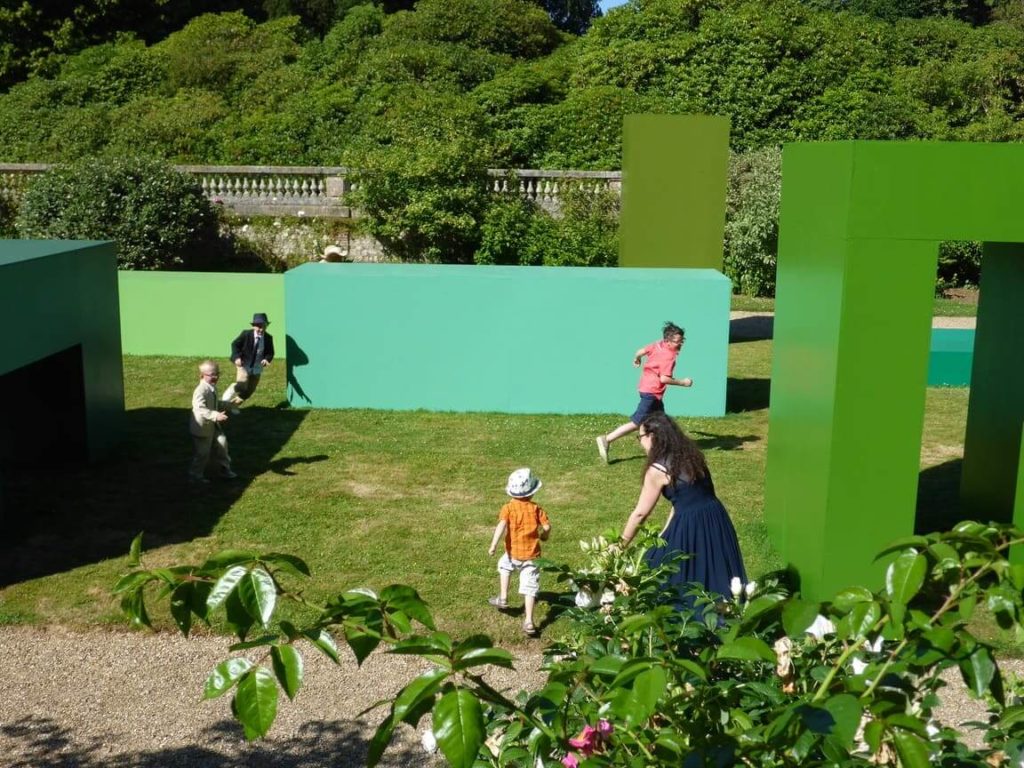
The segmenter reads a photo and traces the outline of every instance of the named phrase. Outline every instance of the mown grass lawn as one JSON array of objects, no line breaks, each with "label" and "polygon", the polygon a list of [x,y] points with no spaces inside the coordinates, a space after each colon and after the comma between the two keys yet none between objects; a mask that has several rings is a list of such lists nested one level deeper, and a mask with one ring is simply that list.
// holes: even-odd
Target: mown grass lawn
[{"label": "mown grass lawn", "polygon": [[[413,585],[433,606],[443,628],[460,635],[483,631],[506,643],[520,642],[519,619],[496,614],[485,601],[496,589],[495,560],[486,553],[510,470],[529,464],[545,483],[537,499],[552,518],[553,534],[544,556],[572,562],[581,557],[577,540],[621,527],[637,496],[642,460],[637,441],[627,437],[613,446],[610,466],[598,460],[593,436],[622,423],[624,416],[539,416],[351,410],[305,411],[286,407],[283,361],[269,370],[255,398],[227,426],[236,468],[243,479],[198,489],[185,481],[191,448],[186,425],[197,360],[127,356],[124,369],[127,405],[126,439],[116,455],[97,467],[24,472],[9,484],[7,503],[18,510],[0,562],[0,623],[58,623],[72,626],[125,625],[109,589],[125,568],[127,548],[134,534],[145,530],[145,560],[154,566],[197,561],[222,548],[291,552],[305,558],[314,572],[306,594],[313,599],[356,586],[378,587],[397,582]],[[735,523],[751,576],[783,566],[768,540],[762,518],[771,340],[731,344],[728,413],[725,417],[681,420],[706,451],[718,490]],[[967,390],[929,389],[922,460],[925,467],[948,467],[962,452]],[[666,405],[680,407],[686,391],[671,391]],[[633,408],[634,392],[622,392],[623,415]],[[561,589],[550,580],[541,587],[550,596]],[[667,510],[663,505],[655,517],[660,525]],[[560,631],[557,623],[546,631],[548,637]]]}]

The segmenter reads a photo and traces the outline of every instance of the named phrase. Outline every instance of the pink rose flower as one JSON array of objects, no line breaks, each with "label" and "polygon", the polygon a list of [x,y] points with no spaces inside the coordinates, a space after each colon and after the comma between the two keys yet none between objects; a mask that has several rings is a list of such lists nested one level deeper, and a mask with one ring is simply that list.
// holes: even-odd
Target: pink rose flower
[{"label": "pink rose flower", "polygon": [[599,738],[598,730],[592,726],[586,725],[578,736],[573,739],[569,739],[569,744],[582,752],[585,757],[589,757],[594,752],[595,748],[598,744]]},{"label": "pink rose flower", "polygon": [[574,753],[567,753],[561,760],[562,764],[567,768],[578,768],[579,763],[578,759]]}]

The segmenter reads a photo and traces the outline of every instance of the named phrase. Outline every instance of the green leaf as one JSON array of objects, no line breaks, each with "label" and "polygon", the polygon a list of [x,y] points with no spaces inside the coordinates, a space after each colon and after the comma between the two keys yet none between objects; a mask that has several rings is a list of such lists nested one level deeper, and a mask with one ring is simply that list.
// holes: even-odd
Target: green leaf
[{"label": "green leaf", "polygon": [[207,599],[207,606],[209,610],[214,610],[222,604],[234,590],[238,584],[247,572],[247,568],[240,566],[235,566],[226,571],[215,583]]},{"label": "green leaf", "polygon": [[669,661],[671,666],[689,673],[702,682],[706,682],[708,673],[707,670],[695,662],[687,659],[673,659]]},{"label": "green leaf", "polygon": [[246,739],[250,740],[264,736],[272,725],[277,713],[278,689],[274,676],[270,671],[262,667],[258,667],[246,674],[239,680],[232,706],[236,718],[243,725]]},{"label": "green leaf", "polygon": [[413,588],[403,585],[391,585],[382,590],[379,601],[385,606],[385,610],[391,613],[396,611],[405,614],[429,629],[436,630],[434,620],[427,605]]},{"label": "green leaf", "polygon": [[126,593],[121,602],[121,607],[123,611],[129,618],[132,624],[136,626],[144,626],[153,628],[145,606],[144,593],[141,588],[133,592]]},{"label": "green leaf", "polygon": [[380,642],[380,636],[375,633],[371,633],[359,627],[345,624],[343,628],[347,643],[355,656],[358,665],[361,665],[366,658],[377,648]]},{"label": "green leaf", "polygon": [[170,601],[170,611],[172,618],[183,636],[188,637],[191,626],[191,605],[194,588],[194,582],[186,582],[179,585],[172,593]]},{"label": "green leaf", "polygon": [[214,670],[207,679],[204,686],[204,699],[210,699],[219,697],[232,688],[238,680],[252,668],[253,664],[247,659],[243,657],[235,657],[220,663]]},{"label": "green leaf", "polygon": [[128,566],[132,568],[139,567],[141,559],[143,532],[141,532],[131,541],[128,559]]},{"label": "green leaf", "polygon": [[855,586],[844,589],[836,595],[832,602],[832,606],[838,613],[843,614],[847,613],[860,603],[871,602],[874,600],[874,595],[871,591],[863,587]]},{"label": "green leaf", "polygon": [[452,768],[472,768],[479,750],[485,739],[485,734],[482,708],[477,698],[467,689],[453,689],[442,695],[433,708],[433,731],[442,752]]},{"label": "green leaf", "polygon": [[237,591],[233,591],[228,597],[224,604],[225,614],[228,626],[236,635],[243,642],[256,621],[242,603]]},{"label": "green leaf", "polygon": [[249,640],[232,644],[228,651],[235,652],[252,648],[276,644],[280,639],[279,633],[271,633]]},{"label": "green leaf", "polygon": [[885,582],[886,592],[891,601],[905,605],[917,594],[924,582],[927,571],[927,559],[922,555],[912,550],[902,553],[887,567]]},{"label": "green leaf", "polygon": [[261,568],[254,568],[239,581],[237,587],[239,597],[244,607],[254,619],[258,619],[264,628],[268,625],[276,604],[277,594],[276,585],[271,576]]},{"label": "green leaf", "polygon": [[[430,699],[431,701],[443,682],[450,675],[447,670],[440,668],[434,668],[420,675],[403,688],[395,698],[392,708],[392,717],[396,723],[404,721],[407,716],[411,711],[415,711],[424,700]],[[408,723],[414,727],[417,723]]]},{"label": "green leaf", "polygon": [[783,608],[782,617],[783,626],[786,634],[793,638],[799,637],[813,624],[820,611],[820,604],[793,598],[786,602]]},{"label": "green leaf", "polygon": [[301,634],[336,664],[340,663],[339,655],[336,643],[332,635],[325,629],[317,630],[303,630]]},{"label": "green leaf", "polygon": [[834,725],[831,735],[838,740],[846,750],[852,749],[857,729],[860,723],[862,712],[860,705],[856,697],[848,694],[840,694],[825,701],[824,707],[832,716],[834,720]]},{"label": "green leaf", "polygon": [[769,594],[756,597],[744,606],[741,625],[744,630],[757,623],[757,620],[774,611],[785,599],[784,595],[776,594]]},{"label": "green leaf", "polygon": [[974,697],[981,697],[989,690],[997,674],[997,667],[989,649],[978,644],[967,657],[961,660],[959,666],[963,677],[969,689]]},{"label": "green leaf", "polygon": [[929,542],[927,537],[915,535],[901,538],[891,543],[876,555],[875,559],[876,561],[891,553],[912,549],[920,549],[928,546]]},{"label": "green leaf", "polygon": [[875,602],[869,603],[859,603],[837,624],[837,632],[846,639],[853,640],[865,637],[871,632],[881,616],[881,606]]},{"label": "green leaf", "polygon": [[760,660],[775,663],[777,659],[774,651],[763,641],[758,638],[750,636],[744,636],[720,646],[716,654],[716,659]]},{"label": "green leaf", "polygon": [[450,636],[445,633],[435,632],[428,636],[414,636],[398,642],[390,649],[389,653],[401,654],[450,656],[453,652],[453,646]]},{"label": "green leaf", "polygon": [[368,745],[367,758],[366,756],[367,768],[373,768],[377,765],[381,758],[385,749],[390,741],[395,727],[398,724],[390,714],[380,723]]},{"label": "green leaf", "polygon": [[478,648],[469,651],[455,660],[452,669],[456,671],[483,665],[493,665],[509,669],[513,669],[513,655],[506,650],[498,648]]},{"label": "green leaf", "polygon": [[268,565],[276,566],[278,568],[289,572],[295,575],[310,577],[310,571],[308,565],[301,559],[292,555],[280,553],[267,553],[259,556],[258,559]]},{"label": "green leaf", "polygon": [[624,657],[613,655],[605,655],[595,660],[590,666],[590,670],[592,674],[604,676],[616,676],[621,670],[625,661]]},{"label": "green leaf", "polygon": [[303,683],[303,661],[301,656],[292,644],[272,646],[271,653],[273,670],[279,683],[289,699],[294,699]]},{"label": "green leaf", "polygon": [[120,578],[113,588],[113,594],[118,594],[138,588],[157,577],[148,570],[131,572]]},{"label": "green leaf", "polygon": [[665,691],[667,684],[667,676],[664,667],[657,666],[640,673],[634,681],[632,690],[634,699],[638,706],[632,713],[635,718],[633,724],[639,724],[646,721],[655,711],[659,702]]},{"label": "green leaf", "polygon": [[235,566],[241,563],[249,563],[257,559],[256,553],[248,551],[234,550],[224,550],[210,557],[203,565],[201,570],[206,571],[217,571],[231,566]]},{"label": "green leaf", "polygon": [[929,752],[925,741],[915,734],[901,729],[894,729],[893,738],[897,754],[902,768],[929,768]]},{"label": "green leaf", "polygon": [[885,727],[883,722],[873,718],[865,727],[864,732],[864,741],[868,744],[872,754],[877,754],[881,746],[881,741]]}]

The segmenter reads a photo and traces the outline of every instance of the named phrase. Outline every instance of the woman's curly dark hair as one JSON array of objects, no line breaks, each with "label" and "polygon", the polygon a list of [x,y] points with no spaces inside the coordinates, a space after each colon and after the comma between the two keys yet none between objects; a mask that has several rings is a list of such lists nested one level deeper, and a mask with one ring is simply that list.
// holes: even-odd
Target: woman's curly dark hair
[{"label": "woman's curly dark hair", "polygon": [[640,428],[646,433],[651,435],[652,444],[642,474],[644,476],[652,464],[657,463],[665,467],[669,476],[673,480],[681,478],[691,483],[704,478],[709,474],[703,453],[694,441],[684,433],[676,423],[663,412],[656,412],[649,415],[642,421]]}]

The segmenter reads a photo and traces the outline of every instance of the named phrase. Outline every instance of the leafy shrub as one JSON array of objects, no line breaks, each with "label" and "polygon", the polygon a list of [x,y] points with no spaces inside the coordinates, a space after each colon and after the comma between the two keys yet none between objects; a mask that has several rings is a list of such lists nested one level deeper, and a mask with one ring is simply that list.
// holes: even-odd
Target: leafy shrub
[{"label": "leafy shrub", "polygon": [[775,292],[779,205],[781,194],[781,150],[774,147],[753,152],[733,155],[730,162],[727,198],[723,265],[724,271],[739,292],[754,296],[773,296]]},{"label": "leafy shrub", "polygon": [[[429,608],[411,586],[393,585],[378,592],[359,588],[314,604],[304,597],[308,566],[295,555],[233,551],[216,554],[202,564],[146,569],[141,563],[141,535],[132,542],[128,573],[114,586],[126,614],[135,625],[151,626],[146,599],[169,600],[171,616],[182,634],[224,609],[228,625],[240,641],[205,681],[205,699],[232,694],[232,712],[250,739],[265,735],[275,720],[280,689],[293,700],[305,682],[301,651],[314,649],[339,664],[337,637],[343,637],[360,665],[380,645],[396,654],[419,655],[428,662],[426,670],[397,693],[368,747],[367,766],[376,766],[400,723],[416,726],[429,712],[433,739],[451,766],[531,766],[761,766],[840,765],[852,768],[1017,765],[1024,750],[1024,708],[1019,703],[1020,684],[1005,684],[993,649],[970,631],[976,608],[984,606],[1001,628],[1022,634],[1024,566],[1009,562],[1010,547],[1024,545],[1024,531],[1013,526],[962,522],[950,532],[911,537],[883,552],[889,565],[880,591],[852,585],[822,603],[791,594],[776,577],[744,585],[735,580],[732,599],[691,592],[696,609],[679,606],[679,595],[662,587],[670,566],[648,569],[640,545],[653,543],[653,536],[624,549],[602,538],[580,543],[588,558],[582,570],[546,563],[575,593],[562,596],[576,625],[569,638],[546,648],[546,685],[512,698],[490,686],[483,674],[487,666],[513,667],[513,656],[480,634],[460,641],[437,629]],[[968,695],[986,700],[990,714],[982,747],[936,719],[942,692],[953,683],[957,671]],[[274,618],[285,598],[300,599],[308,610],[300,624]]]},{"label": "leafy shrub", "polygon": [[0,239],[5,238],[16,238],[16,230],[14,225],[17,212],[17,208],[13,201],[4,194],[0,194]]},{"label": "leafy shrub", "polygon": [[57,167],[34,180],[23,195],[16,224],[19,235],[25,238],[114,240],[118,243],[118,267],[130,269],[161,269],[184,265],[201,268],[219,254],[219,245],[216,213],[197,182],[152,159],[139,157],[89,158],[73,164]]},{"label": "leafy shrub", "polygon": [[948,241],[940,244],[939,250],[936,289],[937,295],[946,289],[979,285],[980,279],[982,250],[981,243],[973,241]]},{"label": "leafy shrub", "polygon": [[619,199],[616,193],[604,189],[593,190],[579,183],[563,187],[560,194],[561,208],[558,215],[553,215],[515,194],[498,196],[489,206],[482,228],[481,245],[475,256],[476,263],[558,266],[615,266],[618,261],[618,219]]}]

